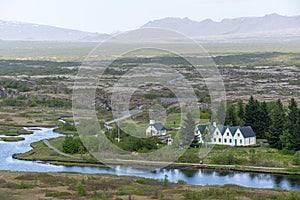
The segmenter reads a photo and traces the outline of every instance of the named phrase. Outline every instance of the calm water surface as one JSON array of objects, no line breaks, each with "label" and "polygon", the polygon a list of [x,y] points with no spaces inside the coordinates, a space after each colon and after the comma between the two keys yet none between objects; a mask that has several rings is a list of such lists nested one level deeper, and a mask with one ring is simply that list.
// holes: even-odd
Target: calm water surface
[{"label": "calm water surface", "polygon": [[29,135],[22,135],[25,139],[24,141],[16,142],[6,142],[0,141],[0,170],[22,171],[39,172],[77,172],[91,174],[95,173],[104,174],[102,173],[109,174],[135,176],[158,179],[164,179],[167,174],[168,181],[175,182],[179,180],[183,180],[192,185],[217,185],[234,184],[248,187],[261,188],[272,188],[279,187],[290,190],[300,190],[300,176],[293,176],[277,175],[260,173],[234,172],[229,172],[210,170],[205,169],[193,170],[167,169],[158,169],[152,172],[138,170],[128,167],[117,166],[114,168],[88,167],[82,167],[58,166],[49,164],[45,164],[38,162],[24,161],[11,158],[14,153],[22,153],[31,150],[30,143],[46,139],[55,138],[63,135],[53,132],[53,128],[40,128],[40,130],[35,130],[33,134]]}]

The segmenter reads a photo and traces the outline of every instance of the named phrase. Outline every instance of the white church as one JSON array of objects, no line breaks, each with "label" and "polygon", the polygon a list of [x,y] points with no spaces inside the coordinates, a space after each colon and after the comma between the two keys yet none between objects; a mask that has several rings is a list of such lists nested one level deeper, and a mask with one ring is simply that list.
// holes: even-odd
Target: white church
[{"label": "white church", "polygon": [[149,136],[164,136],[168,133],[166,133],[166,129],[163,125],[162,123],[156,123],[154,119],[150,120],[150,122],[149,126],[146,130],[146,135]]},{"label": "white church", "polygon": [[242,127],[238,126],[218,126],[214,123],[213,125],[205,124],[207,125],[197,125],[195,131],[195,139],[201,143],[205,142],[203,141],[204,137],[201,135],[209,135],[209,137],[205,137],[210,141],[208,143],[224,145],[237,146],[244,146],[255,145],[256,143],[256,137],[254,132],[251,127],[251,126]]}]

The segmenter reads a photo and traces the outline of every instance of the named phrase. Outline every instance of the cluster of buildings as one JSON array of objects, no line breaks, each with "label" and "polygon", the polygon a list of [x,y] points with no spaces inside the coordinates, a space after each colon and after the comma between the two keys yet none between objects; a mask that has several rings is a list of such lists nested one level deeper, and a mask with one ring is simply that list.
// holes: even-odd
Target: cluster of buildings
[{"label": "cluster of buildings", "polygon": [[[239,126],[218,126],[214,122],[213,125],[207,124],[201,125],[197,125],[195,129],[194,135],[196,140],[200,143],[209,142],[207,143],[215,144],[235,146],[247,146],[256,144],[256,137],[254,132],[250,126],[241,127]],[[160,123],[156,123],[155,120],[150,120],[149,126],[146,130],[146,136],[156,136],[163,137],[165,142],[169,145],[171,145],[173,141],[171,137],[167,135],[166,128]],[[208,139],[210,141],[204,141]]]}]

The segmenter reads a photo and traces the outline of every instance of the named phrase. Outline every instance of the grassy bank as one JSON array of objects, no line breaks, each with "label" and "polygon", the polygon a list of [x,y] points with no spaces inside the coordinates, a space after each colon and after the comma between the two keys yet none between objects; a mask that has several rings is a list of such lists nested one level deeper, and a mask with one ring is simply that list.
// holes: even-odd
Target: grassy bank
[{"label": "grassy bank", "polygon": [[[81,157],[81,159],[77,159],[63,156],[57,153],[51,149],[46,146],[43,142],[44,141],[38,141],[40,142],[35,142],[31,144],[31,145],[33,149],[25,153],[21,154],[16,154],[12,157],[23,160],[37,161],[36,160],[48,162],[54,164],[60,165],[79,166],[104,166],[87,153],[82,155],[78,154],[73,154],[76,156]],[[60,150],[62,150],[62,145],[64,138],[65,137],[58,137],[60,138],[56,138],[49,140],[53,146]]]},{"label": "grassy bank", "polygon": [[300,198],[300,192],[296,191],[289,191],[278,189],[251,189],[233,185],[219,186],[198,186],[186,185],[183,180],[176,183],[170,183],[167,179],[161,180],[156,180],[144,178],[109,175],[104,174],[98,175],[91,175],[72,173],[36,173],[14,172],[2,171],[0,178],[0,199],[12,200],[13,199],[86,199],[100,199],[104,200],[109,199],[133,199],[137,200],[154,199],[170,199],[175,200],[180,199],[184,200],[215,199],[241,199],[245,200],[256,199],[273,200],[271,199],[282,200],[291,200]]},{"label": "grassy bank", "polygon": [[7,142],[13,142],[22,141],[26,139],[23,137],[0,137],[0,140]]},{"label": "grassy bank", "polygon": [[[198,157],[199,149],[188,149],[182,157],[180,157],[178,161],[169,166],[172,168],[181,168],[192,169],[203,168],[219,170],[234,171],[257,172],[265,173],[288,174],[294,175],[296,174],[300,174],[300,168],[296,166],[292,165],[293,155],[287,155],[281,156],[282,153],[278,151],[274,153],[275,149],[267,147],[251,148],[233,148],[225,146],[215,146],[207,157],[203,160],[205,164],[201,165],[199,163],[200,158]],[[50,149],[41,141],[33,143],[32,144],[33,149],[31,151],[21,154],[14,155],[15,158],[25,160],[38,160],[47,162],[58,165],[75,166],[99,166],[103,167],[104,165],[100,163],[88,153],[80,154],[73,154],[71,155],[81,157],[81,159],[70,158],[61,155]],[[255,148],[255,155],[259,157],[266,156],[273,162],[283,163],[287,162],[291,164],[286,167],[279,168],[280,165],[276,166],[264,165],[262,161],[257,161],[260,165],[249,162],[249,155],[242,153],[250,151]],[[52,145],[59,150],[63,152],[63,145],[64,137],[60,137],[49,140]],[[148,165],[160,167],[164,167],[166,163],[146,163]],[[227,163],[227,153],[234,156],[231,163]],[[110,161],[110,164],[124,164],[124,161]],[[128,164],[146,164],[135,161],[129,161]],[[246,160],[243,162],[236,162],[236,160]],[[268,156],[268,151],[272,152]],[[236,154],[240,157],[235,158]]]}]

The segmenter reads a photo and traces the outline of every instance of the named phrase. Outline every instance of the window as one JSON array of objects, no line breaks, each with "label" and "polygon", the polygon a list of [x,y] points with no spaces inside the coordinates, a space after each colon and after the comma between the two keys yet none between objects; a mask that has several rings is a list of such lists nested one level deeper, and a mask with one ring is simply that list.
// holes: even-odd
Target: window
[{"label": "window", "polygon": [[216,135],[219,135],[218,131],[217,133],[216,131]]},{"label": "window", "polygon": [[221,138],[219,138],[219,143],[221,143]]},{"label": "window", "polygon": [[238,137],[240,137],[240,133],[238,133]]},{"label": "window", "polygon": [[229,143],[232,143],[232,139],[231,140],[230,138]]},{"label": "window", "polygon": [[216,142],[216,138],[214,138],[214,142]]},{"label": "window", "polygon": [[224,143],[227,143],[227,139],[224,139]]},{"label": "window", "polygon": [[229,136],[229,133],[227,131],[227,136]]},{"label": "window", "polygon": [[240,141],[240,144],[242,144],[242,138]]}]

